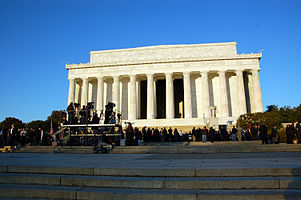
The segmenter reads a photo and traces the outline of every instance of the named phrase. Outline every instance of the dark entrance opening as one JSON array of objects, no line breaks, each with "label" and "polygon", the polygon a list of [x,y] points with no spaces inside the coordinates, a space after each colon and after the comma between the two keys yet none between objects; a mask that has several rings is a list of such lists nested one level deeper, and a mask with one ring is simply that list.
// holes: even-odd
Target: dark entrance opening
[{"label": "dark entrance opening", "polygon": [[146,119],[147,117],[147,82],[146,80],[142,80],[140,83],[140,99],[141,97],[140,102],[141,102],[140,105],[140,118],[142,119]]},{"label": "dark entrance opening", "polygon": [[184,92],[183,79],[175,79],[174,82],[174,92],[175,110],[175,118],[183,118],[183,114],[184,108],[183,109],[184,101]]},{"label": "dark entrance opening", "polygon": [[251,105],[250,96],[249,83],[248,72],[243,72],[243,77],[245,92],[246,103],[247,109],[247,113],[250,113],[251,111]]},{"label": "dark entrance opening", "polygon": [[166,118],[166,81],[165,79],[163,80],[157,80],[156,83],[156,97],[157,113],[157,117],[158,119],[162,118]]}]

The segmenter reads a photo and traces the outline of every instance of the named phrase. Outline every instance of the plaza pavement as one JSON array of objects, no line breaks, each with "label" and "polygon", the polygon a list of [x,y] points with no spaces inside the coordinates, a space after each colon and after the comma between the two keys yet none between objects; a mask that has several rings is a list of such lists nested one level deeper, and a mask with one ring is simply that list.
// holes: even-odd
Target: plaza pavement
[{"label": "plaza pavement", "polygon": [[0,154],[0,166],[20,166],[65,167],[92,168],[122,168],[163,169],[191,169],[195,168],[206,169],[220,169],[243,168],[301,168],[301,152],[260,152],[256,153],[253,152],[249,153],[227,153],[205,154],[74,154],[52,153],[4,153]]}]

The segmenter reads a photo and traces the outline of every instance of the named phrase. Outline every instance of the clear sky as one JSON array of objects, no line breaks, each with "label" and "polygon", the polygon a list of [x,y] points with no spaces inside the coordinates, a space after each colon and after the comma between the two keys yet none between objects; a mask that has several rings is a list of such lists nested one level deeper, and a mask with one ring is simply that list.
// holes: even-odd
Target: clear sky
[{"label": "clear sky", "polygon": [[33,120],[45,120],[53,110],[66,109],[69,84],[67,78],[68,72],[65,68],[65,64],[89,62],[89,51],[98,50],[128,48],[154,45],[177,44],[189,44],[236,41],[238,53],[257,53],[263,50],[263,56],[260,62],[261,69],[260,76],[264,108],[270,104],[296,106],[301,103],[301,61],[301,1],[297,0],[257,0],[247,1],[181,0],[100,0],[96,1],[84,0],[80,1],[72,0],[0,0],[0,122],[7,117],[16,117],[27,123]]}]

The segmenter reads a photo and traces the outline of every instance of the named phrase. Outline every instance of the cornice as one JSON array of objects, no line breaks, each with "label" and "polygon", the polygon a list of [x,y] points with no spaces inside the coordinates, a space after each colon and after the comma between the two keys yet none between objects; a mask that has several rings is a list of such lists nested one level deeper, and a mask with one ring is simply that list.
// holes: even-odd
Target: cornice
[{"label": "cornice", "polygon": [[[255,54],[251,53],[252,54],[238,54],[234,56],[230,56],[210,57],[206,57],[202,58],[198,57],[188,57],[182,58],[182,57],[177,59],[175,58],[171,59],[153,60],[154,61],[147,60],[139,62],[132,61],[128,61],[123,63],[118,62],[104,63],[96,63],[90,64],[92,63],[69,64],[71,65],[66,64],[66,66],[65,66],[67,70],[72,69],[94,68],[105,67],[129,66],[136,65],[160,64],[162,64],[167,63],[165,64],[174,63],[178,63],[197,62],[212,61],[231,60],[252,59],[261,59],[263,53],[259,53]],[[144,47],[142,48],[146,48],[148,47]]]}]

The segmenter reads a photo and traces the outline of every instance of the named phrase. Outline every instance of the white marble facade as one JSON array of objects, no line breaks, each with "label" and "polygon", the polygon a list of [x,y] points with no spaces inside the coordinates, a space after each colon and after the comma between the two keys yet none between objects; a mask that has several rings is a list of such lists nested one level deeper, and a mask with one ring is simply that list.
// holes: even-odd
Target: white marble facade
[{"label": "white marble facade", "polygon": [[235,122],[239,115],[248,112],[262,112],[263,109],[259,76],[259,61],[263,54],[237,54],[235,41],[228,43],[218,43],[187,45],[169,45],[142,47],[129,49],[94,51],[90,52],[90,62],[85,64],[77,64],[65,65],[69,72],[68,79],[70,83],[69,88],[68,104],[74,102],[85,106],[89,101],[94,101],[96,112],[100,113],[108,102],[115,102],[116,110],[122,114],[122,120],[133,122],[135,126],[191,126],[214,125],[224,125]]}]

